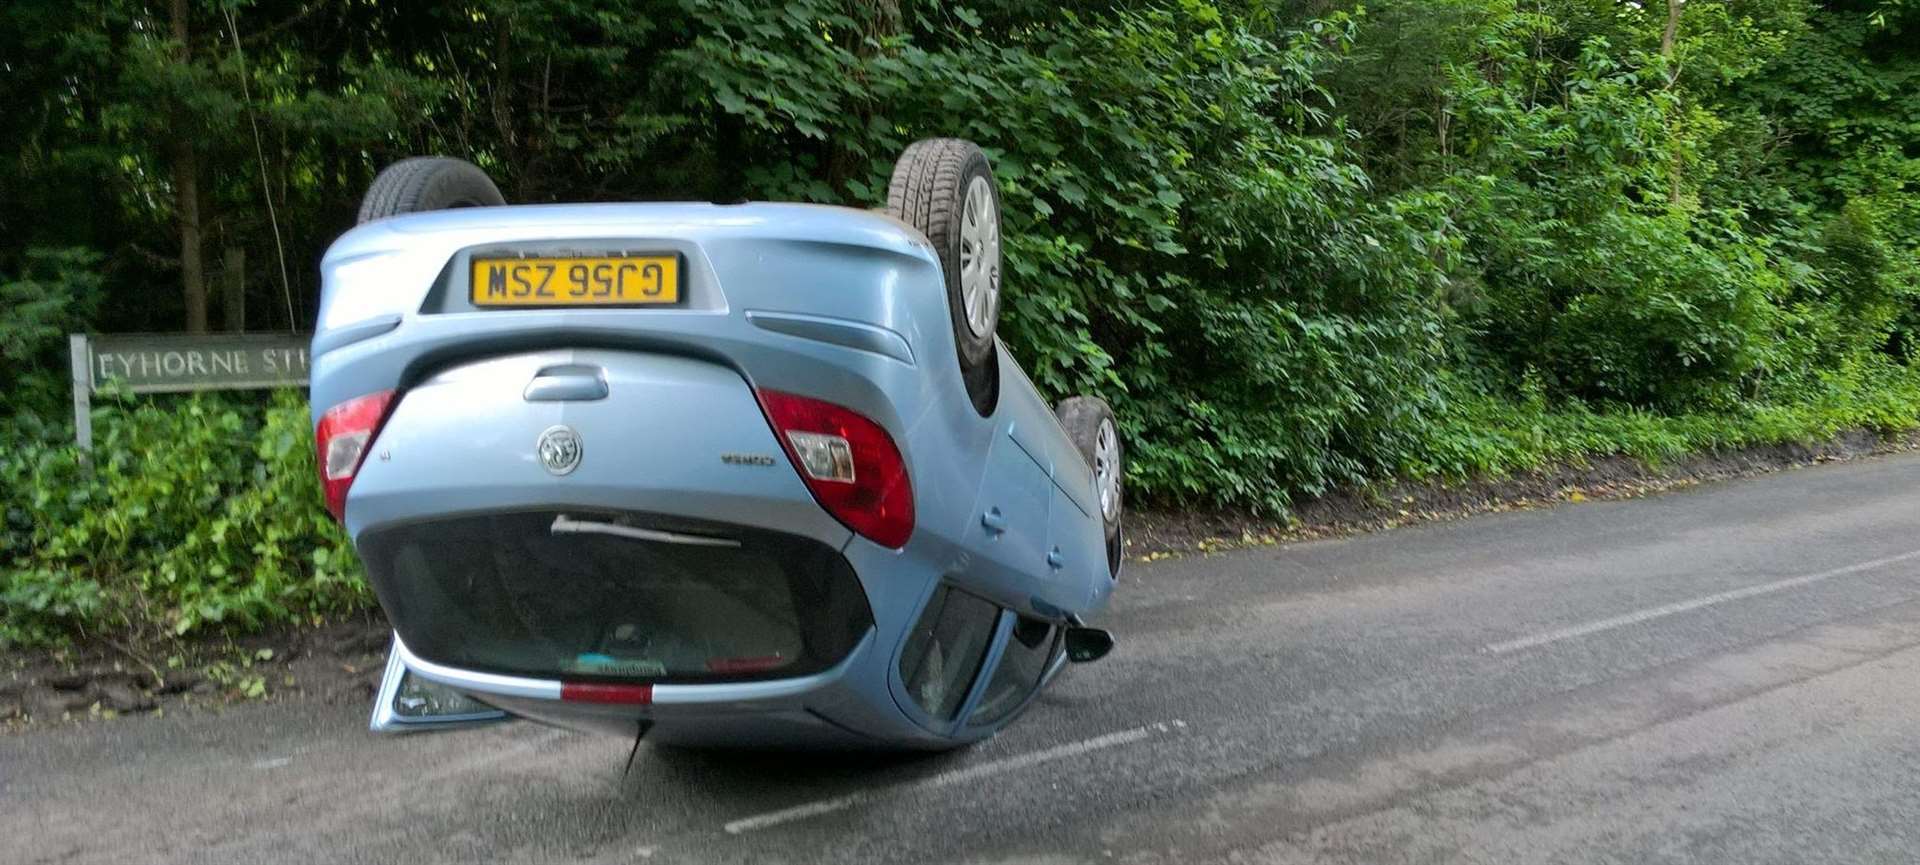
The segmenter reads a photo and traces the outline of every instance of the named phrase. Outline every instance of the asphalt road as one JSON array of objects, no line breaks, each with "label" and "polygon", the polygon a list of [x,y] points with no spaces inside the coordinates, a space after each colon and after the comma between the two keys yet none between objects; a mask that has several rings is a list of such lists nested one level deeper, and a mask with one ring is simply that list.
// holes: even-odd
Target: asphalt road
[{"label": "asphalt road", "polygon": [[0,738],[0,861],[9,862],[1138,862],[1860,863],[1920,861],[1920,456],[1898,457],[1791,472],[1635,501],[1585,503],[1366,536],[1133,566],[1110,621],[1123,643],[1106,662],[1072,669],[1024,720],[994,740],[957,754],[929,757],[718,755],[643,748],[631,777],[620,775],[628,743],[523,725],[389,740],[364,733],[364,707],[261,705],[205,715],[130,720]]}]

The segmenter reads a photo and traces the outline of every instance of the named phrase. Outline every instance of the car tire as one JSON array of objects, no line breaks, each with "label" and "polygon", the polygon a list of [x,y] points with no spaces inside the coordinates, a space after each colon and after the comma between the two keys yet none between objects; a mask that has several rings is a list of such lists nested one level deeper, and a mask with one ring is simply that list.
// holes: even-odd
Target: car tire
[{"label": "car tire", "polygon": [[395,215],[464,207],[503,206],[506,202],[496,185],[480,168],[463,160],[446,157],[413,157],[390,165],[377,175],[362,201],[356,222],[360,224]]},{"label": "car tire", "polygon": [[1124,449],[1118,431],[1117,421],[1111,407],[1099,397],[1077,396],[1060,401],[1055,410],[1060,423],[1093,472],[1097,500],[1108,549],[1110,566],[1116,574],[1120,558],[1120,533],[1124,507]]},{"label": "car tire", "polygon": [[957,138],[922,139],[908,146],[896,162],[888,188],[887,212],[919,230],[933,245],[941,264],[959,364],[972,401],[983,415],[991,412],[998,383],[994,346],[1001,301],[1001,264],[1000,200],[986,155],[976,144]]}]

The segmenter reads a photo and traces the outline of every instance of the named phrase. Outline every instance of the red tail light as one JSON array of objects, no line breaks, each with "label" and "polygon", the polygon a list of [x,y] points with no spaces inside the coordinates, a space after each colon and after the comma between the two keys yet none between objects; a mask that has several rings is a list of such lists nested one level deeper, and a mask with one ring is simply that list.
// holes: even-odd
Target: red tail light
[{"label": "red tail light", "polygon": [[758,395],[778,439],[816,499],[839,520],[859,534],[885,547],[903,547],[914,529],[912,489],[900,451],[883,427],[845,407],[780,391],[762,390]]},{"label": "red tail light", "polygon": [[328,410],[322,415],[316,428],[316,454],[327,506],[337,520],[342,520],[347,492],[386,416],[395,394],[393,390],[385,390],[346,401]]}]

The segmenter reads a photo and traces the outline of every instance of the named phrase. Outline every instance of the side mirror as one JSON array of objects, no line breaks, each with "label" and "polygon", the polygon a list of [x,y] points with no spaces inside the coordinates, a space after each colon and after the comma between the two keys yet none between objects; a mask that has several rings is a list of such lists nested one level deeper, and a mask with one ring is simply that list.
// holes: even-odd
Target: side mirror
[{"label": "side mirror", "polygon": [[1086,663],[1103,659],[1112,649],[1115,642],[1113,637],[1108,631],[1089,627],[1073,626],[1066,629],[1064,637],[1067,658],[1074,663]]}]

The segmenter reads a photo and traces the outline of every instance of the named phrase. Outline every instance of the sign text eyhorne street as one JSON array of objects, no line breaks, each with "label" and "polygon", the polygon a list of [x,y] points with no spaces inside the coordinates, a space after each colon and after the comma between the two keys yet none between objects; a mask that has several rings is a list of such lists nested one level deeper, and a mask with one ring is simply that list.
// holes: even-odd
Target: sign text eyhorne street
[{"label": "sign text eyhorne street", "polygon": [[282,333],[274,334],[178,334],[70,335],[76,437],[83,450],[91,448],[90,394],[112,383],[135,393],[155,393],[272,388],[303,386],[308,383],[310,334]]},{"label": "sign text eyhorne street", "polygon": [[86,342],[90,389],[97,390],[111,381],[119,382],[135,393],[178,392],[229,389],[253,389],[305,385],[308,375],[308,334],[216,334],[212,335],[109,335],[82,337]]}]

